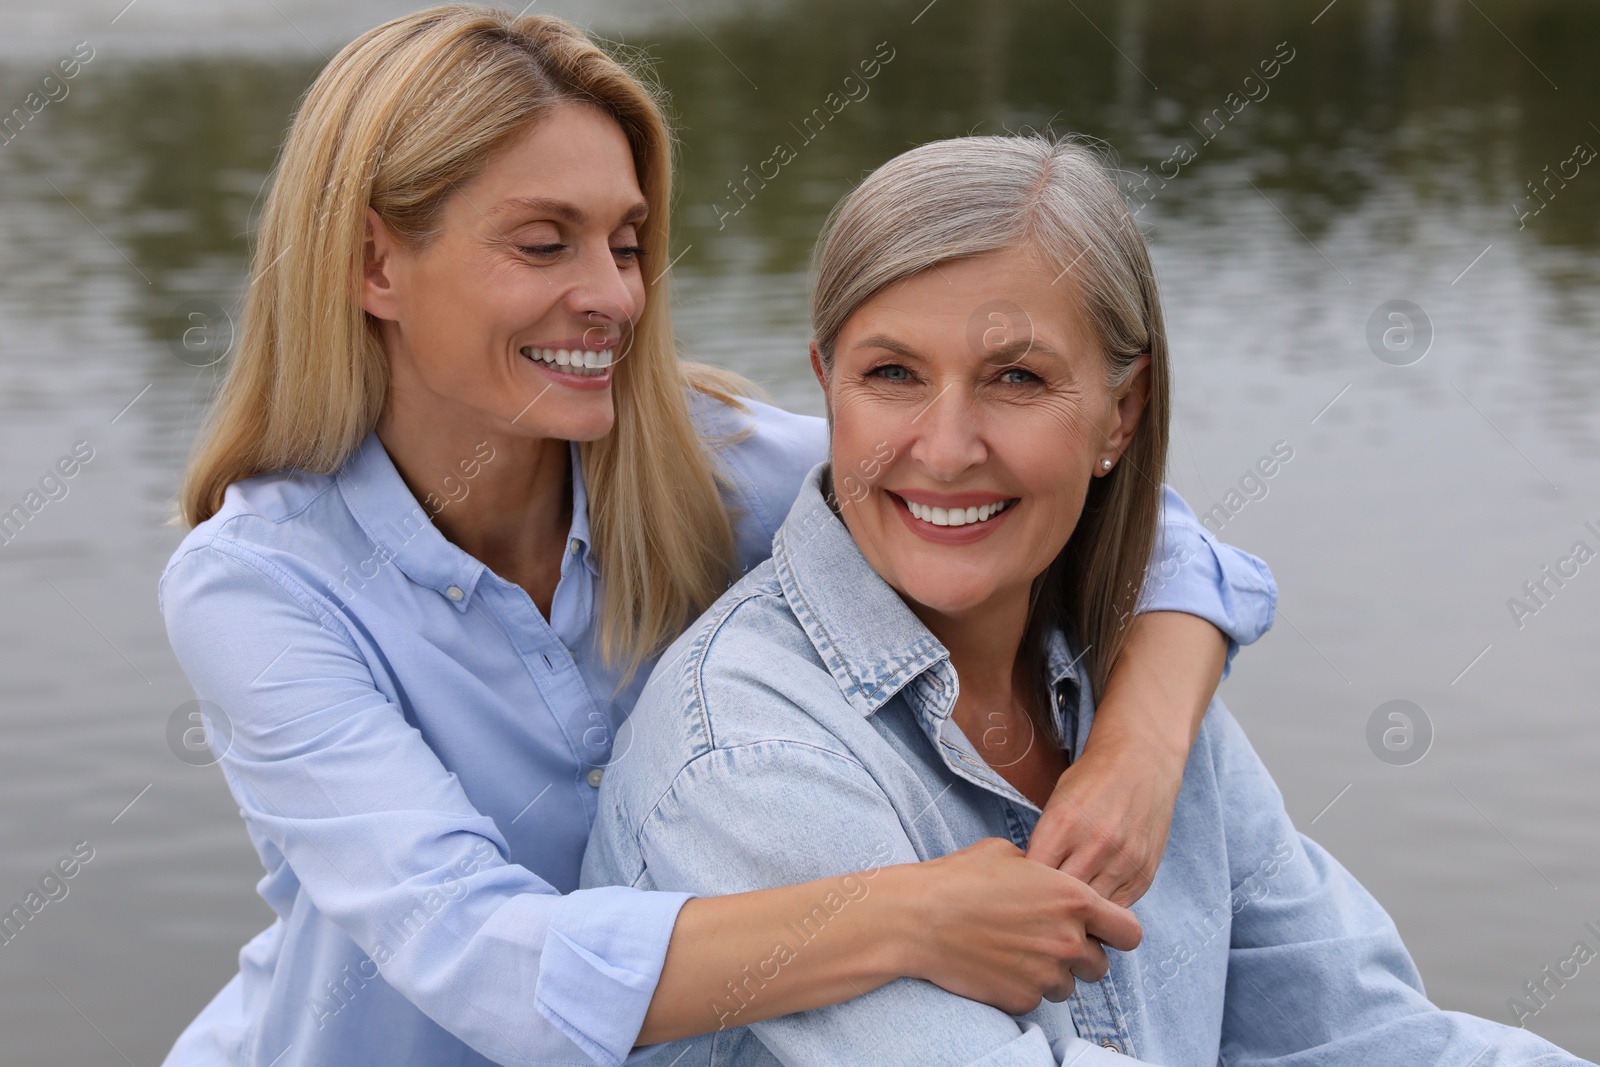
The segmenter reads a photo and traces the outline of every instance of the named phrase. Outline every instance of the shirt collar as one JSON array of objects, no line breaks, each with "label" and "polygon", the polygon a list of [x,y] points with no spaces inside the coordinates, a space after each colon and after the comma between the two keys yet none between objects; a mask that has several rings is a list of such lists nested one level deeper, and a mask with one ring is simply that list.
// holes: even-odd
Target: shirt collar
[{"label": "shirt collar", "polygon": [[484,564],[446,539],[409,490],[375,432],[370,434],[334,476],[349,511],[378,551],[378,558],[392,563],[411,580],[448,598],[462,613],[467,609],[478,581],[486,569]]},{"label": "shirt collar", "polygon": [[[822,482],[829,466],[824,462],[810,471],[788,516],[774,540],[773,559],[777,576],[793,611],[848,702],[865,717],[872,714],[909,683],[926,674],[925,684],[940,693],[956,681],[947,650],[868,563],[850,534],[823,497]],[[1070,642],[1057,630],[1049,635],[1047,656],[1053,688],[1064,680],[1079,681],[1079,665]]]},{"label": "shirt collar", "polygon": [[[335,476],[345,503],[383,560],[392,561],[409,579],[446,597],[462,612],[468,609],[477,584],[487,567],[444,537],[404,482],[376,433],[372,432]],[[572,519],[560,570],[564,576],[573,557],[580,558],[592,576],[598,576],[598,566],[590,549],[587,497],[579,446],[574,442],[569,444],[569,466],[572,482]]]},{"label": "shirt collar", "polygon": [[593,553],[588,515],[587,491],[583,473],[582,452],[577,442],[569,442],[569,466],[572,489],[572,516],[566,551],[561,568],[562,574],[566,573],[569,561],[573,557],[581,558],[591,574],[598,577],[599,569]]}]

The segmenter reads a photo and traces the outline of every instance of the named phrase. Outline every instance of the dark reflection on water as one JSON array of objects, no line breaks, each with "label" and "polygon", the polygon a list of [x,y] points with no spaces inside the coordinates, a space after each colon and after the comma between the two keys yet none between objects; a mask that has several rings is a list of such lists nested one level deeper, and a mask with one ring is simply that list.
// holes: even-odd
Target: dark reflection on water
[{"label": "dark reflection on water", "polygon": [[[1095,136],[1117,154],[1152,240],[1168,306],[1179,380],[1172,478],[1200,510],[1210,506],[1279,438],[1298,450],[1270,495],[1231,521],[1224,535],[1269,559],[1284,590],[1279,626],[1228,682],[1228,697],[1282,783],[1291,813],[1367,881],[1396,915],[1439,1002],[1511,1022],[1506,1002],[1600,917],[1591,780],[1600,749],[1592,723],[1600,578],[1578,578],[1521,630],[1507,622],[1505,599],[1600,519],[1597,326],[1600,165],[1575,163],[1577,145],[1600,145],[1600,9],[1587,2],[1337,0],[1325,2],[918,0],[867,6],[844,0],[765,4],[758,15],[679,0],[683,15],[658,5],[622,4],[628,40],[652,56],[683,130],[673,285],[685,352],[749,372],[788,405],[819,410],[805,362],[805,266],[825,211],[861,175],[904,147],[957,133],[1044,129]],[[216,773],[179,764],[162,740],[168,714],[190,695],[166,648],[152,587],[180,532],[165,524],[185,449],[220,370],[174,356],[175,308],[194,298],[235,305],[258,200],[293,105],[323,61],[314,54],[214,54],[202,34],[159,56],[124,46],[98,15],[61,44],[93,35],[96,59],[0,153],[0,508],[11,506],[76,439],[98,449],[81,478],[0,552],[4,751],[0,758],[0,907],[20,899],[42,870],[82,838],[97,850],[70,892],[0,950],[0,1033],[19,1062],[85,1062],[112,1055],[78,1010],[135,1062],[157,1062],[179,1027],[232,971],[237,947],[266,920],[249,889],[258,869]],[[1373,760],[1363,736],[1370,711],[1395,696],[1415,700],[1435,719],[1435,751],[1406,769]],[[1397,297],[1420,303],[1436,328],[1435,350],[1414,368],[1381,365],[1363,340],[1372,309]],[[1591,1057],[1600,1051],[1600,979],[1576,980],[1529,1025]],[[19,103],[57,54],[0,60],[0,102]],[[290,7],[297,32],[324,45],[337,24]]]},{"label": "dark reflection on water", "polygon": [[[722,201],[725,181],[768,154],[773,139],[793,136],[787,124],[809,113],[879,41],[889,41],[899,57],[873,86],[873,105],[841,112],[822,143],[795,163],[802,179],[776,182],[760,196],[772,202],[746,223],[794,239],[774,242],[771,254],[784,265],[795,264],[813,232],[808,215],[889,150],[949,134],[1035,127],[1077,131],[1105,138],[1131,168],[1165,159],[1178,141],[1201,147],[1198,168],[1245,160],[1249,176],[1265,188],[1282,190],[1294,221],[1313,238],[1337,215],[1357,210],[1393,176],[1442,204],[1464,197],[1506,207],[1543,168],[1567,157],[1575,142],[1597,136],[1584,118],[1600,90],[1588,51],[1600,28],[1600,9],[1580,4],[1483,5],[1538,63],[1522,59],[1471,6],[1462,3],[1341,5],[1311,27],[1297,4],[1139,3],[1083,7],[1006,0],[936,5],[915,29],[905,26],[905,4],[870,12],[840,0],[797,7],[770,19],[727,26],[718,40],[742,70],[760,72],[760,94],[747,91],[740,75],[692,36],[659,45],[660,67],[687,118],[685,196],[693,204]],[[1533,225],[1539,240],[1591,248],[1597,237],[1593,206],[1564,195]],[[1277,53],[1281,41],[1295,57],[1269,85],[1270,95],[1239,114],[1222,133],[1196,127]],[[1175,182],[1163,196],[1165,212],[1180,214],[1205,207],[1195,183]],[[1559,96],[1538,71],[1560,76]]]}]

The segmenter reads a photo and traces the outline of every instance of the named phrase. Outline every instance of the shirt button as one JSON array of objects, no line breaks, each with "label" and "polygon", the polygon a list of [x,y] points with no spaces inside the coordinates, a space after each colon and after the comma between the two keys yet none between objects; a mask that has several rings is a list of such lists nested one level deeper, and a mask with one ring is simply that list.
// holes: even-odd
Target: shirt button
[{"label": "shirt button", "polygon": [[1114,1053],[1120,1054],[1120,1050],[1117,1045],[1108,1039],[1102,1041],[1102,1047]]},{"label": "shirt button", "polygon": [[599,768],[595,768],[590,771],[587,776],[587,782],[592,787],[599,788],[603,779],[603,770]]},{"label": "shirt button", "polygon": [[457,586],[452,585],[446,589],[446,594],[449,599],[454,602],[460,602],[464,597],[464,593],[462,589]]},{"label": "shirt button", "polygon": [[570,550],[571,554],[576,555],[580,553],[581,547],[581,543],[578,539],[574,538],[570,540]]}]

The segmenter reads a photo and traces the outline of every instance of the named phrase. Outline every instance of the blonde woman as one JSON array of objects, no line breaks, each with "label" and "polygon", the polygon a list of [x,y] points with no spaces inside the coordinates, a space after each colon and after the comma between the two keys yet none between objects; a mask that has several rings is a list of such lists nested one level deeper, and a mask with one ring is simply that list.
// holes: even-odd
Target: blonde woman
[{"label": "blonde woman", "polygon": [[[899,1067],[1162,1064],[1412,1065],[1565,1067],[1583,1063],[1528,1032],[1433,1007],[1389,916],[1331,856],[1295,831],[1272,780],[1220,700],[1208,710],[1184,772],[1167,854],[1132,923],[1097,931],[1117,952],[1061,1003],[983,1006],[923,982],[899,980],[838,1005],[771,1019],[759,1007],[878,890],[873,873],[855,871],[860,842],[871,842],[884,864],[929,861],[995,836],[1028,844],[1064,768],[1089,758],[1085,742],[1101,730],[1111,661],[1090,651],[1118,629],[1123,590],[1142,584],[1161,488],[1141,473],[1165,469],[1169,359],[1160,304],[1144,241],[1104,165],[1083,145],[1031,137],[973,137],[927,144],[885,163],[839,204],[817,249],[811,359],[830,411],[831,458],[809,474],[766,562],[733,587],[669,652],[634,712],[633,756],[605,780],[583,883],[716,894],[823,878],[827,891],[731,980],[714,1002],[722,1031],[662,1053],[674,1067]],[[969,314],[1005,301],[1027,313],[1032,335],[1013,348],[974,352],[961,338]],[[840,493],[842,478],[884,450],[892,455],[861,494]],[[978,507],[980,520],[953,530],[928,519],[932,507]],[[1079,881],[1069,888],[1092,934],[1100,897]],[[1001,741],[1022,733],[1042,739],[1018,760]]]},{"label": "blonde woman", "polygon": [[[735,397],[738,380],[677,362],[660,276],[668,260],[669,136],[649,87],[565,22],[450,6],[397,19],[352,42],[321,72],[296,114],[261,221],[238,352],[182,487],[182,515],[194,528],[169,563],[160,591],[173,647],[197,694],[210,705],[213,746],[267,872],[258,889],[278,918],[240,952],[240,971],[178,1040],[169,1064],[622,1064],[641,1046],[705,1032],[719,1025],[710,1003],[825,887],[804,884],[711,898],[617,887],[578,890],[579,869],[607,769],[635,761],[625,721],[661,648],[771,549],[771,537],[827,444],[823,423]],[[1105,968],[1095,935],[1125,943],[1131,903],[1153,878],[1189,743],[1233,641],[1251,641],[1269,621],[1275,590],[1260,563],[1207,538],[1172,496],[1164,594],[1092,656],[1109,670],[1107,705],[1089,755],[1058,778],[1053,830],[1037,834],[1031,854],[996,840],[930,863],[888,865],[867,846],[856,863],[873,871],[872,891],[747,1012],[762,1018],[833,1004],[906,975],[994,1004],[1029,1005]]]}]

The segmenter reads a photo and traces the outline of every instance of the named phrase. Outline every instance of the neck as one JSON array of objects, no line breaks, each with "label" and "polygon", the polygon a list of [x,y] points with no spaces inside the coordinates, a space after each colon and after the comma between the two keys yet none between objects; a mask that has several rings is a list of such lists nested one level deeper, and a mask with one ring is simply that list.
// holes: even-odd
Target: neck
[{"label": "neck", "polygon": [[1017,690],[1016,670],[1027,626],[1028,596],[1025,590],[1018,595],[1004,597],[960,615],[943,614],[913,604],[913,611],[947,649],[960,683],[957,716],[968,705],[1012,702]]},{"label": "neck", "polygon": [[551,438],[531,438],[486,426],[480,414],[466,412],[435,395],[401,387],[398,381],[391,391],[376,432],[404,482],[445,537],[505,579],[525,588],[547,619],[571,521],[568,441]]},{"label": "neck", "polygon": [[1069,759],[1059,745],[1043,741],[1051,732],[1041,728],[1038,719],[1050,709],[1036,707],[1037,680],[1026,675],[1027,656],[1022,655],[1028,620],[1028,592],[1024,591],[959,616],[943,615],[913,606],[914,611],[947,648],[960,685],[953,719],[983,759],[1036,807],[1043,809]]}]

